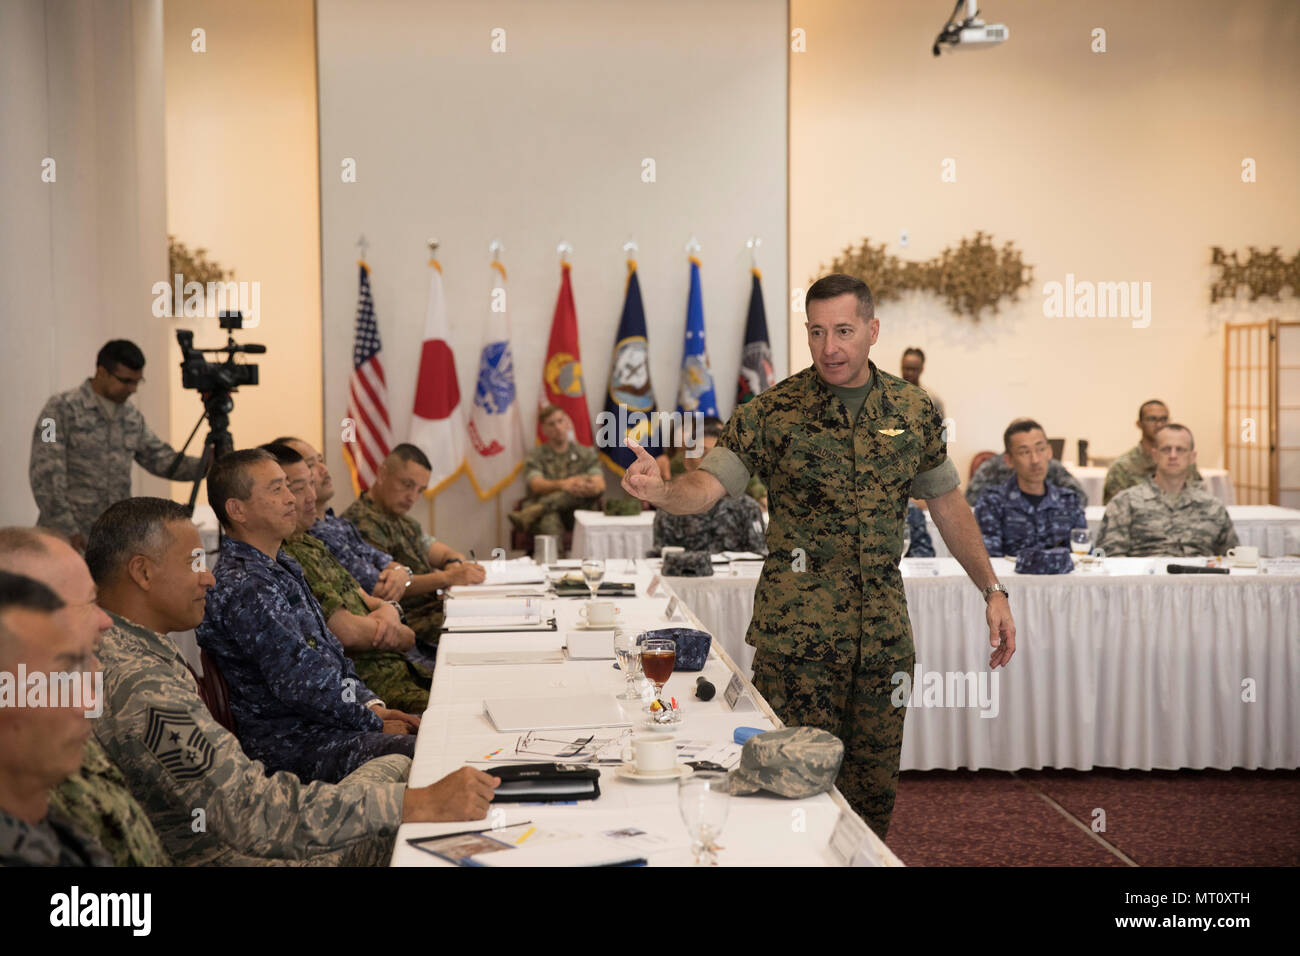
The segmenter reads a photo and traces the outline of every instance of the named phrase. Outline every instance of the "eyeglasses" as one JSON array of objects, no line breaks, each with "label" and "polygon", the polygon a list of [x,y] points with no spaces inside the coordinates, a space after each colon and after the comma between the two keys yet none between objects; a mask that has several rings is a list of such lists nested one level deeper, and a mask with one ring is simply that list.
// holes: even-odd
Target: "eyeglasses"
[{"label": "eyeglasses", "polygon": [[129,378],[118,375],[115,373],[110,372],[109,375],[125,385],[140,385],[144,383],[144,379],[142,375],[140,378]]},{"label": "eyeglasses", "polygon": [[1163,416],[1143,416],[1142,421],[1150,423],[1167,423],[1169,420],[1169,415]]}]

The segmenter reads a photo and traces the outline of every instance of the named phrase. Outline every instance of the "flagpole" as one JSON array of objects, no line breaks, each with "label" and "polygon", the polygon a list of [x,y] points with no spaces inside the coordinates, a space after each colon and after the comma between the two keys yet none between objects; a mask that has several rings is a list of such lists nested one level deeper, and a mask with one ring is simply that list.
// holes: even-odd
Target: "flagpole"
[{"label": "flagpole", "polygon": [[[436,495],[428,495],[426,490],[426,494],[429,504],[429,532],[431,537],[436,537]],[[440,244],[439,239],[430,237],[426,242],[428,248],[429,262],[430,267],[435,266],[437,253],[437,250]]]}]

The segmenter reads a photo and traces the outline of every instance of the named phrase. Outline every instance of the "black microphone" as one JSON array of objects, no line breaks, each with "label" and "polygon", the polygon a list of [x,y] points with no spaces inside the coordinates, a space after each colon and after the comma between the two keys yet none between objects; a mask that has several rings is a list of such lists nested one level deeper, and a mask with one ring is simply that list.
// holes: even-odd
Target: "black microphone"
[{"label": "black microphone", "polygon": [[703,675],[697,679],[697,685],[695,695],[698,699],[705,701],[711,700],[716,695],[716,689],[712,683],[707,680]]}]

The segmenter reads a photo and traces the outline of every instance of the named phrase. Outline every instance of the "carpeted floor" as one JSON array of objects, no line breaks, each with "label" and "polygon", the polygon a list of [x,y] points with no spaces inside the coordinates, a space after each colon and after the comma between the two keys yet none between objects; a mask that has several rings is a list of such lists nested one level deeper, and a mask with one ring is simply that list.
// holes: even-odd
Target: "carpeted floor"
[{"label": "carpeted floor", "polygon": [[[1300,771],[1128,771],[1097,769],[1087,772],[1064,770],[1020,771],[915,771],[902,773],[887,843],[906,864],[916,866],[967,865],[1014,866],[1130,866],[1282,865],[1300,865]],[[1105,827],[1094,834],[1094,821]]]}]

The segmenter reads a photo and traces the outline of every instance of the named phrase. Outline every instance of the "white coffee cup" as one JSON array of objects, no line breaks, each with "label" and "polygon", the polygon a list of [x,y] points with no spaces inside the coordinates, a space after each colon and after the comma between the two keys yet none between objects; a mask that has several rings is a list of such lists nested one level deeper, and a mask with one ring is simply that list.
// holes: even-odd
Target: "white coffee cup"
[{"label": "white coffee cup", "polygon": [[677,767],[675,737],[667,734],[646,734],[634,736],[632,740],[633,761],[639,773],[658,773],[667,771]]},{"label": "white coffee cup", "polygon": [[588,601],[579,611],[579,616],[590,626],[608,626],[614,623],[616,607],[612,601]]},{"label": "white coffee cup", "polygon": [[1239,567],[1257,567],[1259,562],[1259,548],[1255,546],[1239,546],[1228,550],[1226,555],[1231,565]]}]

